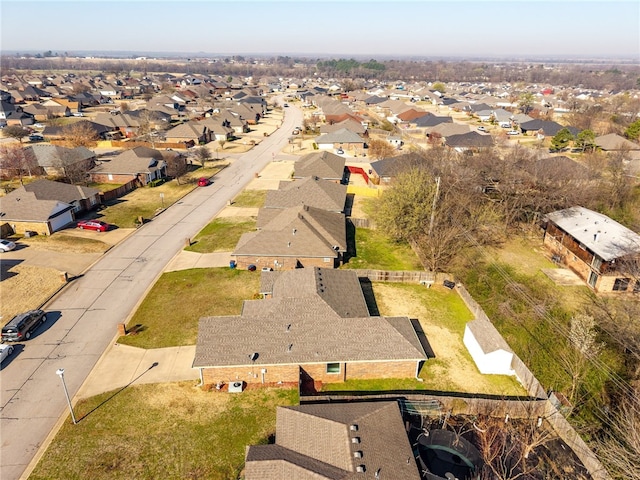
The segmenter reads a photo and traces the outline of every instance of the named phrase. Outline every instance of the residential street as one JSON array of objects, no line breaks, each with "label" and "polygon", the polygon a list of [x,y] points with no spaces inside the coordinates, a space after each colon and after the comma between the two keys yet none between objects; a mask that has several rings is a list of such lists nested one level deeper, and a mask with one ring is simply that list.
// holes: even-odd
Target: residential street
[{"label": "residential street", "polygon": [[[105,350],[116,338],[118,324],[125,323],[166,266],[184,246],[187,239],[193,238],[248,182],[286,146],[292,129],[302,122],[302,112],[296,108],[288,108],[281,128],[218,174],[213,185],[206,188],[198,188],[111,249],[81,276],[68,285],[43,308],[47,313],[47,323],[23,346],[18,345],[11,361],[2,367],[1,379],[0,429],[2,433],[0,472],[3,480],[26,479],[28,466],[62,415],[66,418],[69,412],[61,380],[55,371],[64,367],[64,379],[71,398],[76,394]],[[164,316],[171,312],[157,312]]]}]

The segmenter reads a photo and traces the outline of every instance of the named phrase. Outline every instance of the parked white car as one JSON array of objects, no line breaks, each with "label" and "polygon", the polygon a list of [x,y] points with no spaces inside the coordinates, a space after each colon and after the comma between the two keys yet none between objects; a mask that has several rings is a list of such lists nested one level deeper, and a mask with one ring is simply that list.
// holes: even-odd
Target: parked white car
[{"label": "parked white car", "polygon": [[7,252],[15,249],[16,248],[16,244],[15,243],[8,240],[2,239],[0,241],[0,251]]},{"label": "parked white car", "polygon": [[13,353],[13,346],[5,344],[0,344],[0,363],[1,363]]}]

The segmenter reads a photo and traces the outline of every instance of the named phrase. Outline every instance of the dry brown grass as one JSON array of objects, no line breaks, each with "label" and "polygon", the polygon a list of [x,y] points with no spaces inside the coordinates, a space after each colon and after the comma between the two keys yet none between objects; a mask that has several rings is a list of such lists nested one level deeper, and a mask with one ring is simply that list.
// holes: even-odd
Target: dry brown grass
[{"label": "dry brown grass", "polygon": [[60,272],[56,269],[24,265],[16,265],[8,271],[7,278],[3,278],[0,287],[1,296],[0,309],[1,321],[3,325],[18,313],[39,307],[64,285]]}]

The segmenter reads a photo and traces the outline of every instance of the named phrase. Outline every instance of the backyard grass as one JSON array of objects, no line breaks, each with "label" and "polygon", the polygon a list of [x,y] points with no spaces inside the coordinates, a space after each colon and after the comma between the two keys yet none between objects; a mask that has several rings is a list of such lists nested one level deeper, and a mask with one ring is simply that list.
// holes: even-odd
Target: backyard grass
[{"label": "backyard grass", "polygon": [[468,321],[472,320],[473,316],[455,290],[450,290],[440,286],[429,288],[416,284],[398,283],[385,283],[373,282],[373,289],[380,314],[384,316],[406,316],[419,320],[436,357],[426,361],[419,374],[423,382],[416,382],[420,389],[448,392],[461,392],[473,394],[485,394],[509,396],[526,396],[526,392],[514,377],[503,375],[483,375],[478,370],[463,342],[464,330]]},{"label": "backyard grass", "polygon": [[207,253],[234,250],[242,234],[256,229],[256,220],[247,220],[247,216],[239,219],[232,217],[226,217],[224,218],[216,218],[199,232],[193,240],[191,245],[185,248],[185,250],[201,253]]},{"label": "backyard grass", "polygon": [[267,190],[247,190],[245,189],[233,199],[232,204],[236,207],[260,208],[264,206],[265,201],[267,193]]},{"label": "backyard grass", "polygon": [[141,348],[159,348],[172,346],[195,345],[199,318],[206,316],[240,315],[243,300],[252,298],[259,290],[260,273],[226,268],[209,268],[205,269],[193,269],[164,273],[158,280],[135,313],[128,325],[128,330],[135,333],[119,338],[117,342]]},{"label": "backyard grass", "polygon": [[382,230],[363,228],[355,228],[355,256],[349,258],[348,262],[341,268],[352,269],[408,270],[424,270],[417,257],[408,244],[404,243],[397,243],[387,238]]},{"label": "backyard grass", "polygon": [[298,404],[297,391],[288,389],[270,389],[248,390],[239,395],[204,391],[190,382],[133,386],[120,391],[110,392],[81,401],[74,407],[79,423],[74,426],[68,418],[29,478],[33,480],[48,479],[84,480],[145,479],[197,479],[226,480],[238,478],[244,466],[245,446],[253,444],[264,444],[275,431],[276,407]]}]

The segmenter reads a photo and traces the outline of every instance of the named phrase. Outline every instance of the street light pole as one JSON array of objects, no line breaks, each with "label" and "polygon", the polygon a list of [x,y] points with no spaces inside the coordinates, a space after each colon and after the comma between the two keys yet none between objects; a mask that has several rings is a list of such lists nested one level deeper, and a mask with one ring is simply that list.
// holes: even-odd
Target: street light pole
[{"label": "street light pole", "polygon": [[56,371],[57,375],[61,378],[65,395],[71,415],[72,420],[74,424],[78,424],[77,423],[72,406],[64,378],[64,370],[65,369],[61,368]]}]

